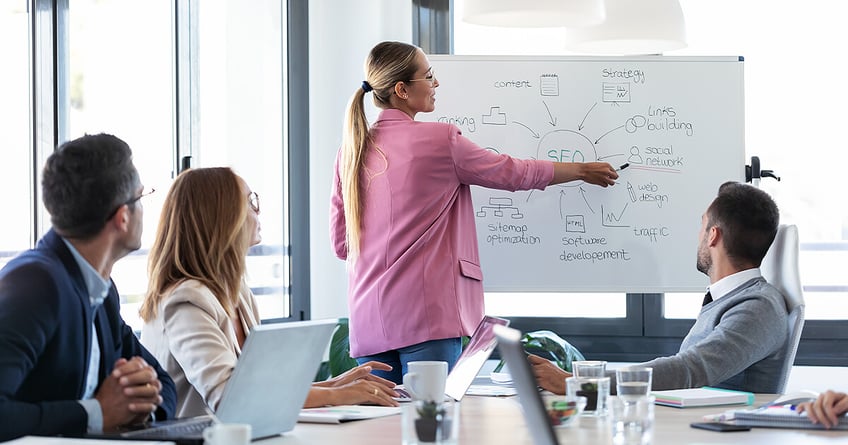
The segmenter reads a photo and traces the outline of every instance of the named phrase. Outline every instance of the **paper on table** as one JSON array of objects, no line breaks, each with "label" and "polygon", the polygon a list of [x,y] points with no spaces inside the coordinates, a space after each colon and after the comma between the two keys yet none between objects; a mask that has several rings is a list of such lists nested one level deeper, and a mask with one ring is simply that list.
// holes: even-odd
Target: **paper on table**
[{"label": "paper on table", "polygon": [[[127,445],[128,441],[82,439],[50,437],[43,437],[28,436],[4,443],[4,445]],[[133,441],[132,445],[175,445],[175,442],[155,441]]]},{"label": "paper on table", "polygon": [[306,408],[301,410],[298,418],[298,422],[313,423],[325,423],[336,424],[349,421],[360,420],[396,415],[400,413],[400,407],[369,406],[359,405],[342,405],[338,406],[315,408]]},{"label": "paper on table", "polygon": [[496,384],[484,385],[472,384],[466,392],[466,395],[479,396],[492,396],[496,397],[507,396],[512,396],[517,394],[517,391],[515,387]]}]

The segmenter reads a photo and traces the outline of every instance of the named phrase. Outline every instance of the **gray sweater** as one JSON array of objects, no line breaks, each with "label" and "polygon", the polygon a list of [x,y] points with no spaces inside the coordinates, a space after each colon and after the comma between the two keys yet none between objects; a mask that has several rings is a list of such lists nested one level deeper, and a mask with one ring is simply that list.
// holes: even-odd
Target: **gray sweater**
[{"label": "gray sweater", "polygon": [[652,390],[688,388],[709,386],[760,393],[776,393],[784,375],[783,364],[787,352],[785,347],[788,334],[788,314],[783,295],[761,277],[747,282],[723,297],[703,307],[694,325],[682,342],[679,352],[673,356],[657,358],[642,365],[653,367]]}]

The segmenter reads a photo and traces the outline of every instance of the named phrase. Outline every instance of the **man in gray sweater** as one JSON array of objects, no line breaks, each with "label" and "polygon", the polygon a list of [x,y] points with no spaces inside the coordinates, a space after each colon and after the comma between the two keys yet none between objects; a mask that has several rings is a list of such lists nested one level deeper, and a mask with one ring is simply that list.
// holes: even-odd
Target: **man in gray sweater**
[{"label": "man in gray sweater", "polygon": [[[717,196],[703,215],[697,257],[697,269],[710,277],[710,284],[703,306],[694,325],[683,341],[678,353],[672,356],[658,358],[642,364],[653,368],[652,389],[659,390],[710,386],[761,393],[777,393],[782,377],[782,365],[785,358],[788,332],[788,313],[783,295],[760,275],[759,267],[777,232],[779,217],[777,206],[768,194],[750,185],[729,182],[721,185]],[[565,378],[571,376],[547,360],[534,356],[530,357],[539,385],[553,392],[563,394],[565,390]],[[614,375],[612,375],[611,390],[615,388]]]}]

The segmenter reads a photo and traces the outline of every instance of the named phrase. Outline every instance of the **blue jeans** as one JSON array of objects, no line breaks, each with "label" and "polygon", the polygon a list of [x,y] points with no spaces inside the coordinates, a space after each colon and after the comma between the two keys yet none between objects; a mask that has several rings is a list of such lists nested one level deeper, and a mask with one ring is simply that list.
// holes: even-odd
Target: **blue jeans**
[{"label": "blue jeans", "polygon": [[461,337],[428,341],[398,349],[386,351],[378,354],[355,358],[360,365],[370,361],[378,361],[389,365],[393,367],[392,371],[373,370],[373,374],[401,385],[403,376],[407,371],[407,363],[411,361],[446,361],[448,365],[448,371],[452,370],[461,352],[462,345]]}]

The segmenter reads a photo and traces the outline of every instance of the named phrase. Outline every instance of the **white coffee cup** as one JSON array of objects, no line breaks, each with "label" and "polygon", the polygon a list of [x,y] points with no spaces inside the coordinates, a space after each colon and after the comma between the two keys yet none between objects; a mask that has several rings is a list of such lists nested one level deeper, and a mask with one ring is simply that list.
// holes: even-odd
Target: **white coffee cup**
[{"label": "white coffee cup", "polygon": [[247,445],[251,443],[252,429],[250,424],[224,423],[219,423],[206,428],[203,432],[203,437],[206,445]]},{"label": "white coffee cup", "polygon": [[414,400],[441,401],[445,400],[445,388],[448,365],[446,361],[414,361],[407,364],[408,372],[403,378],[404,388],[411,395]]}]

